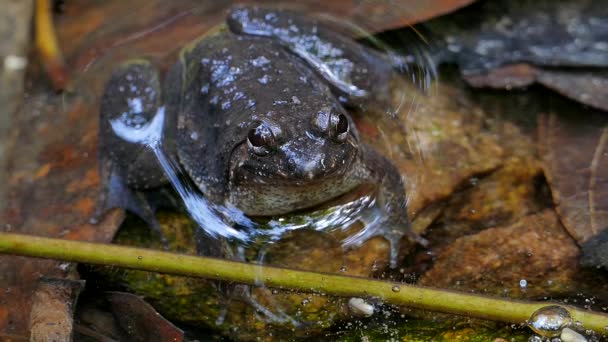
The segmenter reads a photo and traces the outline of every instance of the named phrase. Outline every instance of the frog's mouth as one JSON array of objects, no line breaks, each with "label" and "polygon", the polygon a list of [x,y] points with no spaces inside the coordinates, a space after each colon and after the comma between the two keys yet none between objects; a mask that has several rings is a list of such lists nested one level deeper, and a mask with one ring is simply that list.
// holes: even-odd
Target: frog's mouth
[{"label": "frog's mouth", "polygon": [[230,165],[230,180],[232,184],[251,185],[299,186],[323,183],[346,176],[347,173],[352,171],[353,165],[358,157],[358,145],[355,140],[351,140],[318,153],[313,152],[306,154],[295,155],[279,150],[270,155],[261,157],[254,155],[250,152],[246,143],[242,143],[235,147],[231,156]]}]

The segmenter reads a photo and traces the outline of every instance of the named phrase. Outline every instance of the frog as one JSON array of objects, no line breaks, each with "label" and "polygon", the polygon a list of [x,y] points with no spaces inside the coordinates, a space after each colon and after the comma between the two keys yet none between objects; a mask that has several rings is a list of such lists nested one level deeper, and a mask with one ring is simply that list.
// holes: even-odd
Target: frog
[{"label": "frog", "polygon": [[[158,225],[154,217],[159,189],[164,189],[168,181],[154,154],[142,146],[125,141],[112,130],[112,119],[137,130],[149,123],[162,106],[164,112],[162,138],[164,147],[183,169],[186,176],[203,196],[213,203],[233,206],[249,217],[282,215],[315,207],[348,193],[365,184],[373,184],[377,189],[376,200],[384,220],[362,234],[360,242],[380,235],[390,242],[390,267],[397,266],[398,245],[403,237],[417,239],[408,216],[405,182],[396,166],[387,158],[361,139],[352,116],[378,104],[387,105],[390,81],[396,66],[387,55],[340,33],[327,23],[298,12],[251,6],[239,6],[228,11],[225,28],[183,46],[174,64],[163,74],[150,61],[143,59],[127,61],[114,70],[101,97],[99,141],[102,185],[106,190],[101,197],[103,211],[113,207],[122,207],[137,214],[157,231]],[[201,254],[226,255],[226,248],[215,248],[213,239],[202,239]]]}]

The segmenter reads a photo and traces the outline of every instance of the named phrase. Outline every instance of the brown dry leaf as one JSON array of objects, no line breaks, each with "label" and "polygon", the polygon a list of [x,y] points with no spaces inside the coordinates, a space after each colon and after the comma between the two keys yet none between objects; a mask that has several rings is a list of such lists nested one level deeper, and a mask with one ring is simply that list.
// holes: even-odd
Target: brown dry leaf
[{"label": "brown dry leaf", "polygon": [[566,112],[561,109],[559,114],[548,114],[539,116],[539,141],[543,159],[543,169],[551,187],[553,198],[562,221],[570,233],[578,243],[582,244],[598,234],[608,227],[608,119],[604,113],[589,112],[580,114],[580,109],[575,109],[576,112]]},{"label": "brown dry leaf", "polygon": [[[150,1],[140,0],[126,2],[118,1],[109,1],[94,3],[83,0],[75,0],[67,3],[64,7],[64,14],[58,18],[59,41],[67,55],[72,55],[72,61],[67,63],[79,71],[89,66],[92,61],[118,47],[132,44],[136,41],[147,40],[140,53],[151,52],[165,54],[179,48],[183,38],[192,39],[223,21],[225,13],[229,7],[235,4],[260,4],[294,8],[313,13],[328,14],[337,18],[354,23],[369,32],[374,33],[410,25],[453,11],[474,2],[474,0],[415,0],[400,4],[390,0],[370,1],[340,0],[336,1],[308,0],[289,3],[275,0],[213,1],[204,1],[188,0],[176,2],[157,0]],[[70,40],[62,39],[66,33],[70,36]],[[74,54],[74,49],[78,50],[79,54]],[[136,10],[137,16],[131,15]]]},{"label": "brown dry leaf", "polygon": [[[89,224],[89,220],[93,215],[99,191],[96,154],[96,113],[91,109],[87,110],[79,101],[67,101],[62,104],[56,96],[47,94],[48,88],[30,86],[28,99],[22,108],[13,118],[11,135],[7,143],[7,172],[10,176],[6,185],[8,205],[1,214],[4,225],[0,230],[28,234],[89,241],[110,242],[123,216],[121,211],[110,211],[98,225]],[[32,295],[40,276],[55,278],[74,277],[72,268],[66,264],[50,260],[5,256],[0,256],[1,287],[6,291],[11,291],[11,295],[5,297],[4,306],[9,310],[5,320],[0,321],[0,330],[8,333],[28,337],[28,321]],[[39,118],[54,118],[51,120],[43,120]]]},{"label": "brown dry leaf", "polygon": [[604,0],[555,2],[550,0],[498,0],[484,2],[449,16],[430,21],[427,26],[433,34],[443,36],[446,48],[437,52],[437,57],[451,63],[458,64],[464,77],[474,86],[489,86],[497,88],[521,87],[536,82],[582,103],[606,110],[608,106],[606,85],[608,81],[605,69],[608,65],[605,43],[608,30],[608,2]]},{"label": "brown dry leaf", "polygon": [[564,70],[560,71],[551,69],[547,69],[526,64],[513,64],[490,70],[485,73],[464,75],[465,80],[474,87],[488,87],[500,89],[510,89],[528,86],[536,82],[578,102],[603,110],[608,111],[608,73],[604,71],[587,72],[581,71]]},{"label": "brown dry leaf", "polygon": [[110,292],[108,298],[112,306],[112,310],[122,328],[126,331],[131,341],[166,341],[181,342],[183,339],[183,331],[164,318],[149,304],[140,297],[132,294],[120,292]]},{"label": "brown dry leaf", "polygon": [[39,281],[39,285],[33,297],[33,303],[30,318],[30,328],[31,332],[30,341],[67,341],[71,340],[73,328],[73,315],[76,299],[81,290],[84,288],[84,281],[64,279],[52,279],[44,278]]}]

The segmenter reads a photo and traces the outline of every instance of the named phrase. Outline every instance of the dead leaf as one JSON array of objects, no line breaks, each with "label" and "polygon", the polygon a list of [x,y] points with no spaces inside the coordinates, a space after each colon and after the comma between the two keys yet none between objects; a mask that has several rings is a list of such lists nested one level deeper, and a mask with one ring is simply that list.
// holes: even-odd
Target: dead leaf
[{"label": "dead leaf", "polygon": [[[477,6],[473,6],[448,17],[431,21],[428,25],[430,32],[444,38],[445,50],[437,51],[437,60],[458,63],[464,77],[474,86],[488,86],[496,88],[511,88],[524,86],[537,82],[577,101],[602,109],[608,109],[606,84],[608,79],[602,68],[608,67],[605,42],[608,34],[608,1],[573,1],[556,3],[550,0],[530,1],[521,0],[513,1],[487,1]],[[472,17],[481,19],[472,21]]]},{"label": "dead leaf", "polygon": [[608,168],[608,119],[604,114],[590,111],[581,113],[580,108],[569,107],[558,112],[539,116],[539,140],[543,162],[543,168],[550,185],[557,210],[564,225],[579,244],[584,243],[608,227]]},{"label": "dead leaf", "polygon": [[515,88],[519,88],[528,86],[536,82],[563,95],[581,103],[603,110],[608,111],[608,73],[604,71],[586,72],[582,70],[578,71],[546,69],[525,64],[514,64],[505,66],[490,70],[487,73],[466,75],[464,77],[467,82],[475,87],[488,87],[509,90]]},{"label": "dead leaf", "polygon": [[581,71],[577,72],[567,71],[553,71],[543,70],[540,74],[537,81],[541,84],[556,91],[561,94],[579,102],[608,112],[608,72],[604,71],[588,72]]},{"label": "dead leaf", "polygon": [[[448,17],[429,22],[428,26],[431,31],[444,36],[449,51],[453,52],[451,56],[462,69],[463,74],[472,74],[510,64],[527,63],[535,66],[596,67],[608,67],[604,43],[608,28],[608,4],[607,0],[593,1],[570,1],[557,4],[550,0],[533,1],[519,0],[512,1],[500,0],[482,3],[478,6],[473,6]],[[474,17],[480,20],[470,20]]]},{"label": "dead leaf", "polygon": [[76,300],[80,292],[84,287],[84,281],[79,281],[64,279],[52,279],[44,278],[39,281],[38,286],[34,294],[32,308],[30,316],[30,341],[40,341],[40,342],[52,340],[57,341],[68,341],[72,339],[73,325],[73,313]]},{"label": "dead leaf", "polygon": [[129,340],[136,341],[168,341],[181,342],[183,339],[183,331],[164,318],[149,304],[145,302],[142,298],[132,294],[121,292],[110,292],[108,296],[114,315],[121,326],[128,334]]}]

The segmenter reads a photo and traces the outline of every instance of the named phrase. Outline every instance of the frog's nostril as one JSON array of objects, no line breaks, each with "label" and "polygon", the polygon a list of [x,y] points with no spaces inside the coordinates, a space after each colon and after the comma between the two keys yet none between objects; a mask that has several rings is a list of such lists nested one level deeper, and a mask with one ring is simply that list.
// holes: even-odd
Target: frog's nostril
[{"label": "frog's nostril", "polygon": [[316,156],[302,156],[298,158],[289,158],[288,164],[290,171],[295,177],[302,179],[306,179],[311,180],[315,178],[324,173],[325,169],[323,166],[323,157],[320,155]]}]

